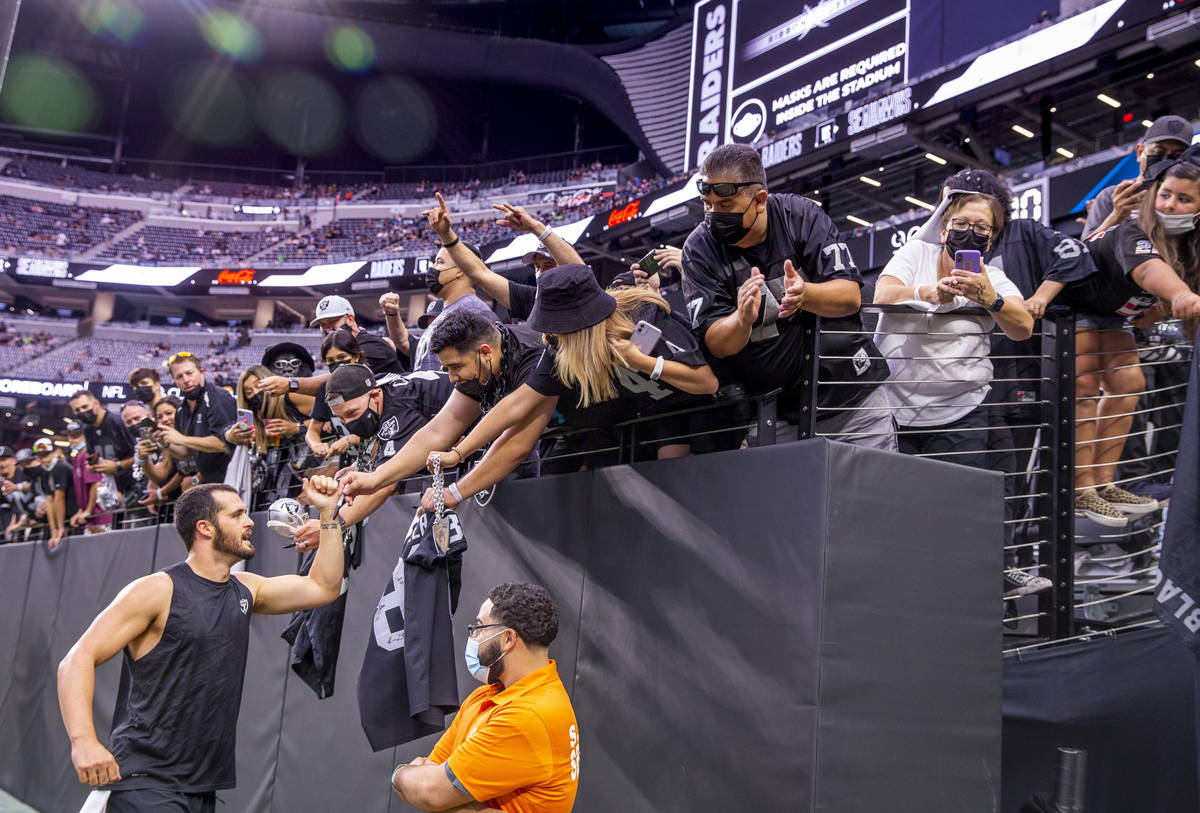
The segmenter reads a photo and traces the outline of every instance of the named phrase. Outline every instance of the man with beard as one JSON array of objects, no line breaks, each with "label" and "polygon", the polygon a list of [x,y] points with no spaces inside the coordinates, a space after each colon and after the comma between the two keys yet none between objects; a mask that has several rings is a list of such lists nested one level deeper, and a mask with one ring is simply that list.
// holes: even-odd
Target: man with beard
[{"label": "man with beard", "polygon": [[490,810],[565,813],[572,809],[577,791],[580,762],[579,733],[571,702],[547,650],[559,631],[556,606],[545,587],[527,583],[506,583],[491,589],[473,624],[467,626],[466,667],[484,685],[472,693],[463,703],[455,719],[427,757],[418,757],[393,771],[392,786],[405,801],[421,810]]},{"label": "man with beard", "polygon": [[[477,419],[532,376],[545,349],[539,333],[522,324],[506,325],[491,322],[469,309],[450,311],[444,319],[425,335],[432,335],[432,347],[455,388],[437,415],[413,434],[404,446],[372,472],[350,472],[341,480],[348,505],[353,505],[355,495],[371,494],[423,469],[430,452],[444,450],[457,451],[454,445]],[[501,440],[514,442],[512,447],[530,448],[548,419],[545,409],[553,410],[553,402],[504,431]],[[460,466],[463,461],[461,453],[455,459],[447,461],[449,466]],[[455,496],[456,490],[451,483],[450,493]]]},{"label": "man with beard", "polygon": [[[340,526],[333,521],[338,485],[331,477],[318,476],[304,482],[303,495],[320,513],[322,543],[308,575],[284,575],[270,578],[250,572],[231,573],[232,565],[252,558],[256,550],[250,540],[253,523],[235,488],[218,482],[189,489],[176,503],[175,526],[189,554],[184,561],[131,583],[100,613],[58,666],[59,708],[72,745],[71,758],[80,782],[109,791],[108,813],[159,810],[213,813],[216,792],[236,785],[235,736],[248,648],[250,611],[269,614],[287,613],[328,604],[339,595],[344,570]],[[96,736],[92,714],[95,668],[123,650],[122,688],[107,749]]]},{"label": "man with beard", "polygon": [[231,456],[230,450],[224,438],[225,431],[236,421],[236,401],[230,393],[215,384],[207,381],[199,359],[190,353],[180,352],[168,358],[168,369],[185,402],[175,414],[175,428],[166,428],[154,433],[154,439],[162,446],[172,446],[177,458],[187,458],[190,449],[197,466],[199,482],[210,483],[222,482]]}]

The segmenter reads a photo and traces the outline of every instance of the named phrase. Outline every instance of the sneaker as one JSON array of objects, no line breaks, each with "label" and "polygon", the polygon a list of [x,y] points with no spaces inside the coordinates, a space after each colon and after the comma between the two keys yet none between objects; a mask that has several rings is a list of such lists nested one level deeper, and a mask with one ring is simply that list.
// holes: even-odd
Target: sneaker
[{"label": "sneaker", "polygon": [[1087,489],[1076,494],[1075,505],[1075,514],[1086,518],[1098,524],[1109,527],[1125,527],[1128,523],[1128,517],[1115,507],[1099,496],[1095,490]]},{"label": "sneaker", "polygon": [[1130,515],[1139,516],[1156,511],[1159,507],[1159,502],[1154,499],[1137,495],[1114,485],[1110,485],[1097,492],[1099,497],[1116,509]]},{"label": "sneaker", "polygon": [[1047,578],[1026,572],[1016,568],[1010,568],[1005,570],[1003,574],[1004,590],[1003,598],[1008,599],[1040,592],[1052,588],[1052,582]]}]

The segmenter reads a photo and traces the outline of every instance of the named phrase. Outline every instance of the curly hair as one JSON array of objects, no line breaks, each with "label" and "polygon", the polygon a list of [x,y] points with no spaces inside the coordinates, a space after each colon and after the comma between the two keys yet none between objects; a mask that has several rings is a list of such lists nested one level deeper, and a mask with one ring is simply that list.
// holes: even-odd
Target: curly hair
[{"label": "curly hair", "polygon": [[514,630],[527,645],[547,647],[555,640],[558,630],[558,616],[556,606],[548,591],[542,586],[529,583],[514,583],[508,582],[495,587],[486,596],[493,604],[491,614],[494,620]]},{"label": "curly hair", "polygon": [[1001,207],[1000,213],[994,212],[998,217],[995,224],[997,234],[1001,232],[1007,224],[1012,206],[1012,193],[1008,186],[987,170],[979,169],[964,169],[948,177],[943,184],[943,191],[954,190],[979,193],[997,199]]}]

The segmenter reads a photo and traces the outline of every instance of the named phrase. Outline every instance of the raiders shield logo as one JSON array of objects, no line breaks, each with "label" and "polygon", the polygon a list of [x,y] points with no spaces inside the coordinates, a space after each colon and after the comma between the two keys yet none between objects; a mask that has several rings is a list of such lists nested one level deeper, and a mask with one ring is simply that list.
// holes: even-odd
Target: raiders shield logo
[{"label": "raiders shield logo", "polygon": [[239,603],[241,610],[243,614],[247,614],[249,607],[249,600],[245,598],[241,598]]},{"label": "raiders shield logo", "polygon": [[388,440],[393,439],[399,435],[400,429],[397,416],[391,416],[384,422],[378,431],[377,436],[382,440]]}]

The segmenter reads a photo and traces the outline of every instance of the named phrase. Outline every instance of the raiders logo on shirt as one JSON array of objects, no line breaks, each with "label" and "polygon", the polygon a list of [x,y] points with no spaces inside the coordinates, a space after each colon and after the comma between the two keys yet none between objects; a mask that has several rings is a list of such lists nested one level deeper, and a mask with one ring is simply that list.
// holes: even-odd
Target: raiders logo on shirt
[{"label": "raiders logo on shirt", "polygon": [[382,424],[377,434],[381,440],[390,440],[396,438],[400,433],[400,428],[398,420],[396,416],[391,416]]}]

